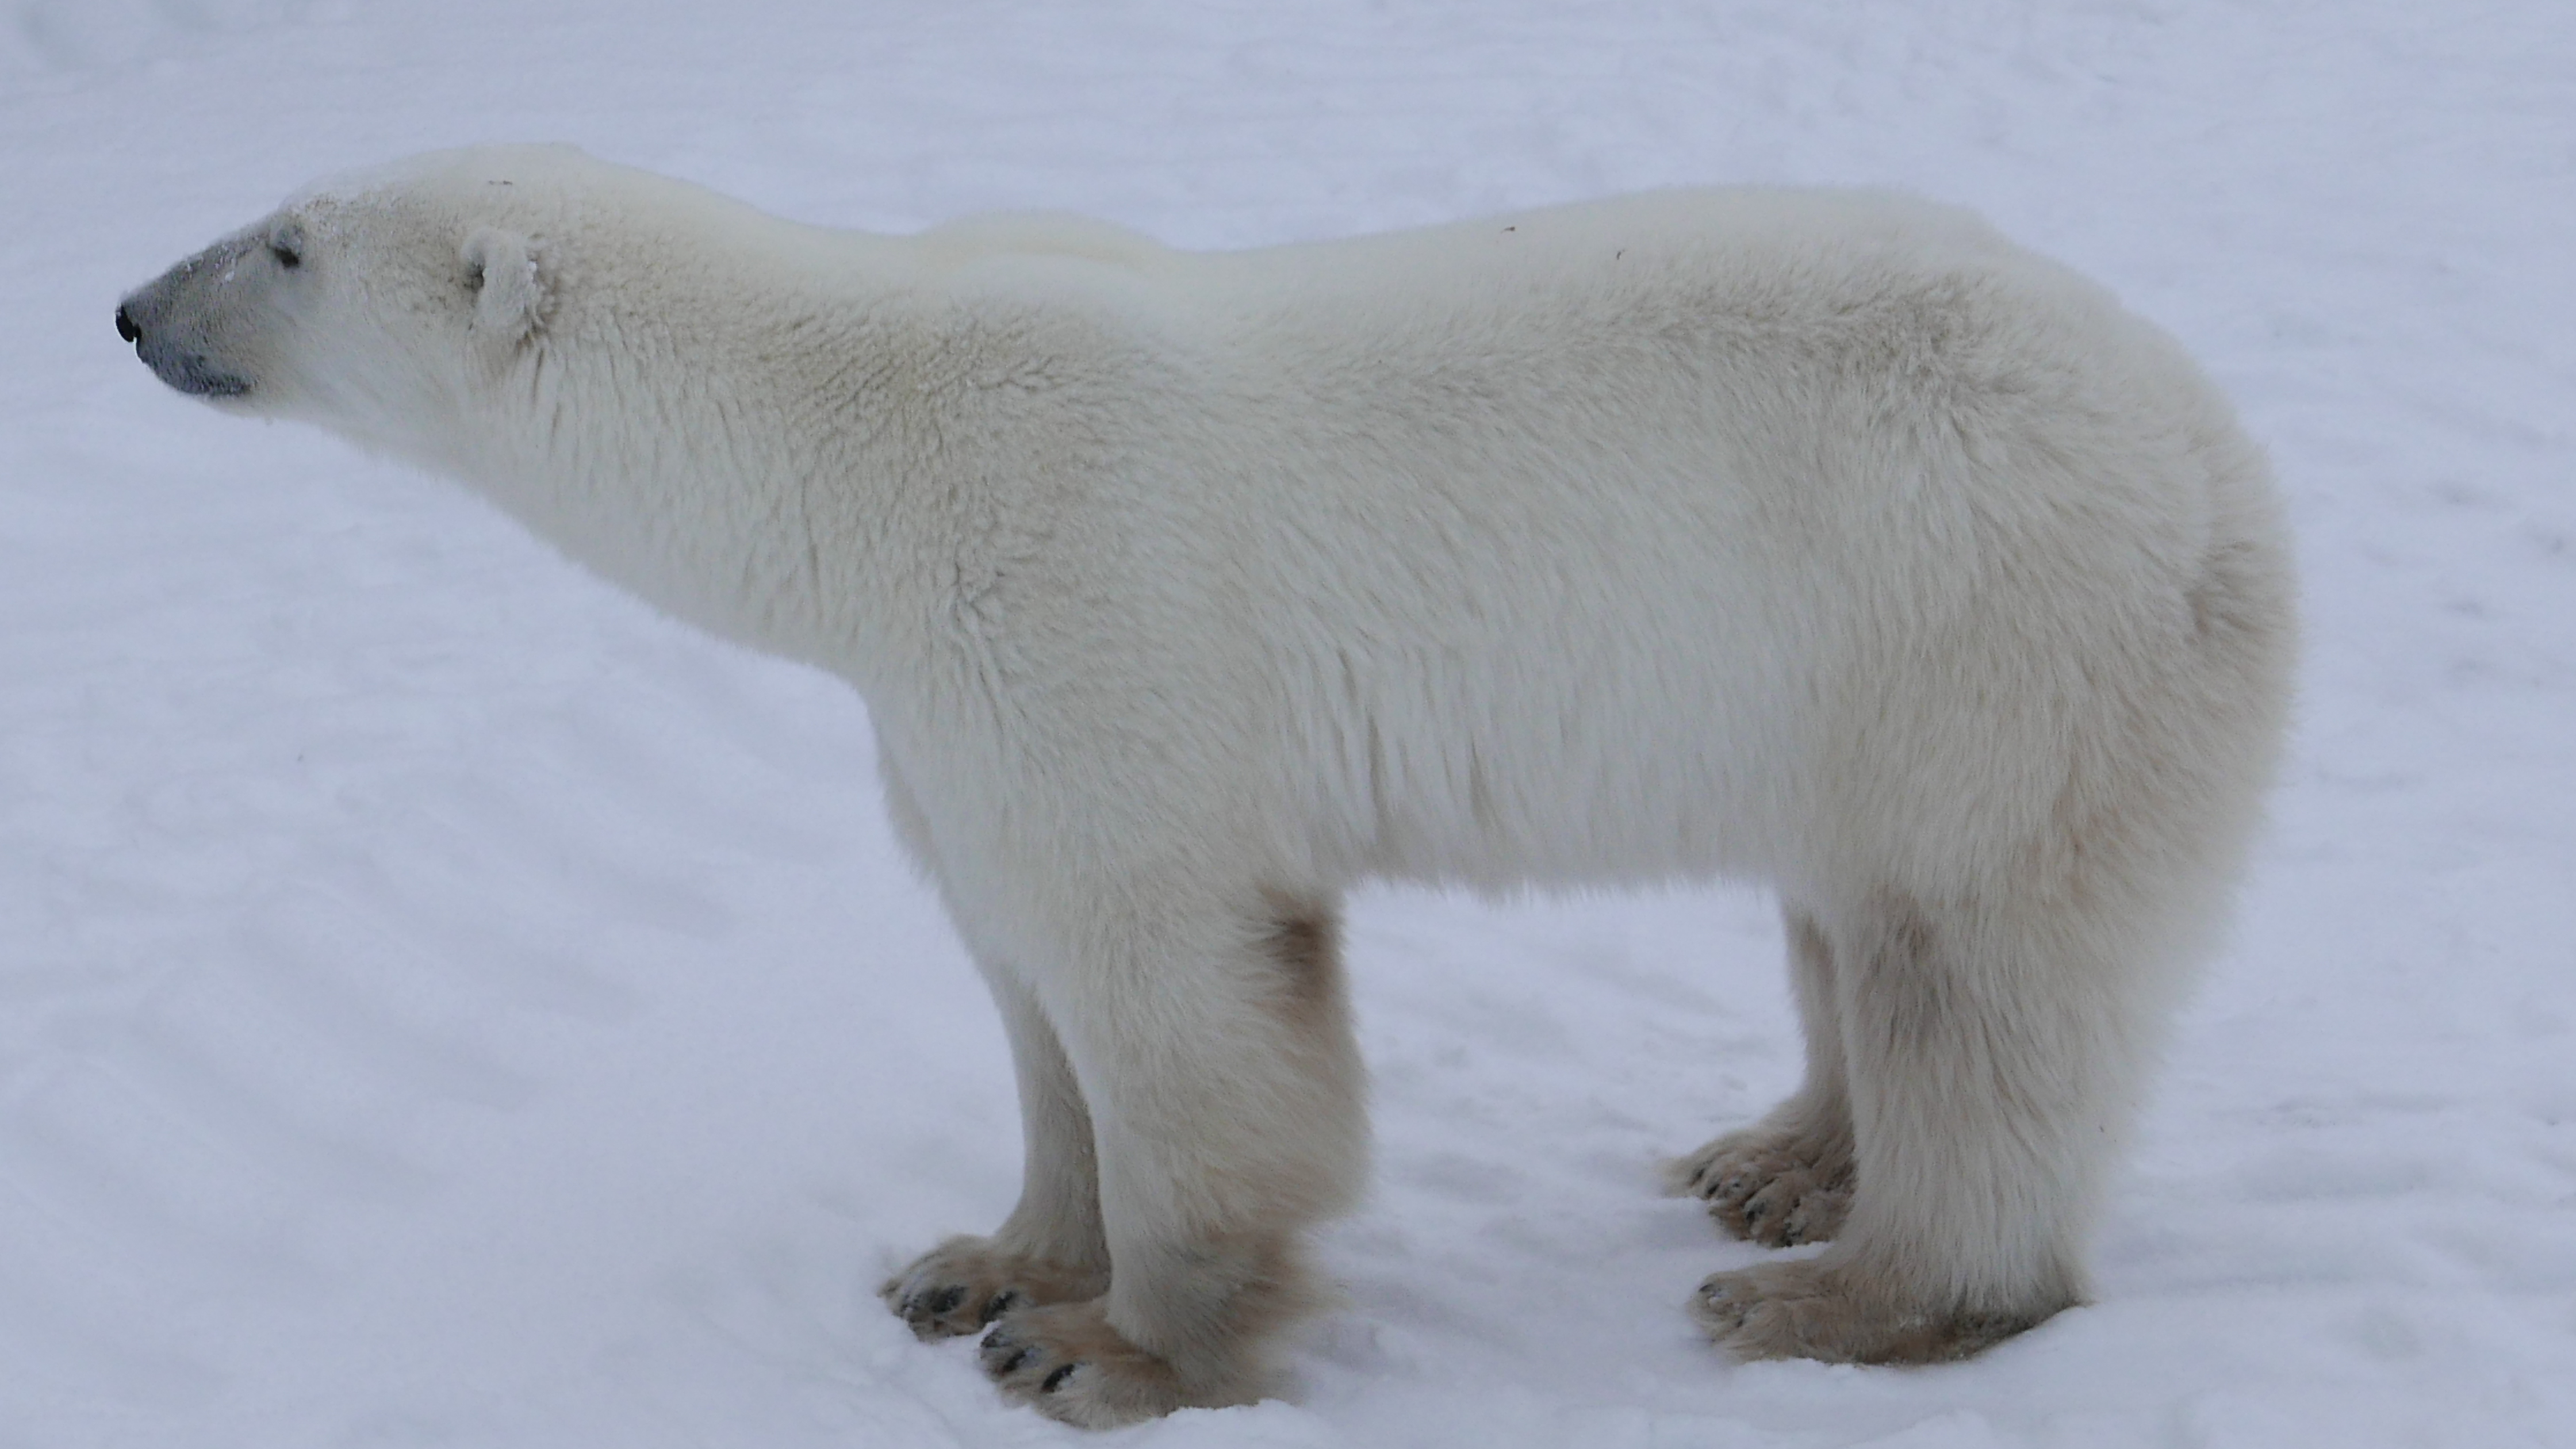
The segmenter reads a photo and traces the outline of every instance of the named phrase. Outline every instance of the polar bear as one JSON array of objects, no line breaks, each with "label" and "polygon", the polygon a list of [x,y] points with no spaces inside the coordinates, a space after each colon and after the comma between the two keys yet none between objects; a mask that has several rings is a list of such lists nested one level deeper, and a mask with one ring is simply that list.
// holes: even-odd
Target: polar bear
[{"label": "polar bear", "polygon": [[1026,1116],[1024,1194],[994,1232],[941,1243],[881,1289],[922,1337],[983,1332],[981,1363],[1006,1392],[1072,1424],[1104,1426],[1269,1392],[1282,1328],[1319,1301],[1301,1234],[1354,1200],[1368,1145],[1337,939],[1338,898],[1364,877],[1502,892],[1736,877],[1769,882],[1782,900],[1807,1050],[1806,1081],[1781,1108],[1673,1164],[1670,1178],[1740,1236],[1824,1250],[1709,1278],[1690,1309],[1736,1355],[1915,1363],[1966,1355],[2080,1300],[2083,1241],[2163,1027],[2222,918],[2281,738],[2294,650],[2292,567],[2264,461],[2178,346],[2089,284],[1954,211],[1881,194],[1679,191],[1330,244],[1189,255],[1092,222],[1007,217],[900,238],[816,230],[562,148],[439,153],[314,189],[125,298],[116,325],[164,382],[236,412],[301,418],[465,479],[576,560],[689,621],[846,677],[870,707],[893,825],[945,902],[1001,1008]]}]

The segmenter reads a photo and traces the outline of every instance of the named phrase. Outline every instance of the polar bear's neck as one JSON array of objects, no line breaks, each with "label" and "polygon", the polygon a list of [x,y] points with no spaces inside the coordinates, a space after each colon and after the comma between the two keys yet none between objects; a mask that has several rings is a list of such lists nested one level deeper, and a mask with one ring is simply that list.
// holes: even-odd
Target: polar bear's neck
[{"label": "polar bear's neck", "polygon": [[1101,355],[1101,330],[1042,277],[955,284],[956,261],[936,243],[828,234],[774,222],[775,232],[733,224],[702,252],[668,256],[604,289],[614,307],[581,300],[599,280],[576,273],[523,380],[527,414],[492,454],[468,464],[503,506],[577,560],[675,615],[750,646],[819,664],[866,684],[888,659],[914,653],[1039,538],[1108,444],[1082,400],[1115,361]]}]

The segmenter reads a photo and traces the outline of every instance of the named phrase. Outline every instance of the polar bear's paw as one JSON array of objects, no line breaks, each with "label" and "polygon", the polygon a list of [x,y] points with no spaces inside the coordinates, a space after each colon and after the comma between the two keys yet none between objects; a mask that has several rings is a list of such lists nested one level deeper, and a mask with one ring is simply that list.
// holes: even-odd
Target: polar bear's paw
[{"label": "polar bear's paw", "polygon": [[1807,1258],[1714,1275],[1702,1284],[1690,1304],[1692,1315],[1715,1344],[1742,1360],[1801,1357],[1826,1361],[1877,1364],[1930,1364],[1967,1358],[2046,1319],[2066,1304],[2058,1303],[2019,1312],[1927,1312],[1909,1305],[1855,1268]]},{"label": "polar bear's paw", "polygon": [[1109,1428],[1165,1415],[1184,1403],[1179,1377],[1166,1361],[1133,1345],[1105,1320],[1105,1298],[1054,1306],[1011,1310],[994,1325],[979,1348],[982,1366],[1006,1396],[1029,1404],[1052,1418],[1082,1428]]},{"label": "polar bear's paw", "polygon": [[1711,1216],[1731,1234],[1765,1246],[1784,1247],[1828,1240],[1839,1231],[1850,1209],[1856,1176],[1847,1140],[1825,1133],[1805,1133],[1761,1126],[1729,1134],[1666,1166],[1667,1188],[1675,1195],[1697,1196],[1706,1202]]},{"label": "polar bear's paw", "polygon": [[941,1244],[879,1287],[879,1297],[924,1340],[973,1334],[1014,1310],[1089,1299],[1106,1290],[1108,1273],[1003,1250],[986,1238],[960,1235]]}]

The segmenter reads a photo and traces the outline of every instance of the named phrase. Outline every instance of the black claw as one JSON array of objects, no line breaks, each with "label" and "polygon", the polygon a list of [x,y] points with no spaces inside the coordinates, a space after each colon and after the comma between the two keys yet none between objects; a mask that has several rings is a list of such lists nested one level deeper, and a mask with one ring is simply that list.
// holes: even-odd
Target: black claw
[{"label": "black claw", "polygon": [[1769,1214],[1770,1208],[1768,1204],[1757,1202],[1748,1203],[1743,1209],[1743,1215],[1748,1225],[1759,1221]]},{"label": "black claw", "polygon": [[1008,1376],[1036,1352],[1034,1345],[1025,1345],[1003,1326],[990,1331],[981,1342],[979,1353],[989,1373],[997,1378]]},{"label": "black claw", "polygon": [[943,1315],[953,1310],[962,1303],[966,1295],[966,1289],[961,1286],[948,1286],[936,1290],[928,1295],[924,1304],[925,1311],[932,1316]]},{"label": "black claw", "polygon": [[1054,1393],[1079,1365],[1074,1362],[1068,1362],[1051,1371],[1041,1383],[1040,1389],[1042,1393]]},{"label": "black claw", "polygon": [[1742,1327],[1745,1316],[1741,1306],[1721,1300],[1710,1305],[1709,1311],[1712,1318],[1727,1331],[1731,1332]]},{"label": "black claw", "polygon": [[1017,1289],[1005,1290],[987,1302],[981,1312],[980,1323],[989,1325],[1017,1305],[1022,1296]]}]

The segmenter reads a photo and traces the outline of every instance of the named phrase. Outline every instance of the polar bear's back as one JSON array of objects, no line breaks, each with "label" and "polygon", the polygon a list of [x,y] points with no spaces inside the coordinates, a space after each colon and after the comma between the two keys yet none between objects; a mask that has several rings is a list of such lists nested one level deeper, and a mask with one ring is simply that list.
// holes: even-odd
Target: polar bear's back
[{"label": "polar bear's back", "polygon": [[[1295,752],[1283,789],[1328,779],[1326,852],[1396,873],[1506,887],[1521,880],[1781,872],[1845,846],[1818,835],[1868,795],[1878,848],[1921,861],[2028,840],[2079,767],[2067,746],[2190,722],[2112,718],[2140,696],[2216,693],[2276,714],[2287,653],[2286,561],[2261,459],[2181,350],[2098,288],[1950,209],[1868,193],[1672,192],[1384,237],[1205,259],[1225,282],[1213,389],[1230,462],[1174,484],[1205,501],[1198,528],[1221,542],[1247,627],[1271,649]],[[2227,667],[2195,656],[2191,600],[2229,551],[2250,557],[2278,640]]]}]

